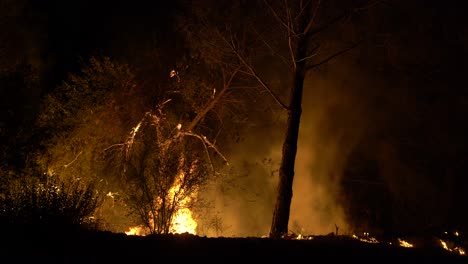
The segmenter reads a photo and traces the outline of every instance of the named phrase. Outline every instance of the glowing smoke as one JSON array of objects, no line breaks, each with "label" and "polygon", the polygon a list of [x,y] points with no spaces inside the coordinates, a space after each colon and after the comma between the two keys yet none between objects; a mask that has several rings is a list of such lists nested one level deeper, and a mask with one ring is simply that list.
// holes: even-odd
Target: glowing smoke
[{"label": "glowing smoke", "polygon": [[[306,81],[304,92],[303,111],[299,138],[289,226],[289,232],[308,234],[327,234],[338,230],[339,234],[349,231],[345,218],[344,211],[339,202],[341,196],[340,181],[347,158],[365,128],[366,120],[363,114],[365,105],[358,101],[359,97],[355,96],[349,82],[355,73],[337,71],[329,75],[314,75]],[[282,123],[269,125],[260,129],[258,126],[244,130],[245,139],[240,144],[233,147],[227,155],[232,166],[225,179],[212,189],[214,204],[214,212],[219,216],[223,225],[223,236],[261,236],[269,233],[276,192],[276,185],[284,135],[284,119],[280,119]]]},{"label": "glowing smoke", "polygon": [[[348,226],[340,200],[341,193],[340,182],[346,160],[350,152],[359,138],[365,126],[365,120],[363,116],[362,104],[356,100],[360,99],[353,95],[353,88],[349,82],[350,73],[344,75],[338,71],[328,75],[313,74],[304,87],[303,112],[301,123],[296,160],[295,176],[290,218],[290,231],[305,234],[326,234],[338,231],[339,235],[347,232]],[[327,78],[327,76],[334,76],[334,78]]]}]

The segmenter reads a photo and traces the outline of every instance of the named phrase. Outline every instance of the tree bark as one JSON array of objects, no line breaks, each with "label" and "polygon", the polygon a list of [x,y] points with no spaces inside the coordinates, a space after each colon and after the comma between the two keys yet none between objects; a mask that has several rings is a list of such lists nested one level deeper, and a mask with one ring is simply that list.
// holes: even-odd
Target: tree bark
[{"label": "tree bark", "polygon": [[306,62],[302,58],[306,57],[307,53],[307,38],[303,35],[297,39],[297,48],[295,56],[296,64],[290,90],[290,100],[288,110],[288,115],[285,139],[283,143],[282,154],[282,158],[279,173],[279,178],[276,201],[270,233],[270,237],[275,238],[280,238],[288,233],[288,226],[290,211],[290,207],[293,194],[293,185],[295,161],[296,157],[301,114],[302,114],[302,103],[303,87],[306,70]]}]

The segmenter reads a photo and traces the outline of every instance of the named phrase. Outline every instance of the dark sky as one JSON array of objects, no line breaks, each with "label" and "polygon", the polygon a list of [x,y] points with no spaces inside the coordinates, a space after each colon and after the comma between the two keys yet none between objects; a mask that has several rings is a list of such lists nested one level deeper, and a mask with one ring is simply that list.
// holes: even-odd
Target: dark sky
[{"label": "dark sky", "polygon": [[49,0],[47,1],[33,1],[35,6],[32,12],[37,14],[41,20],[44,45],[43,53],[44,59],[51,60],[51,72],[58,77],[55,81],[69,71],[77,70],[78,60],[94,55],[103,55],[115,57],[130,57],[132,50],[140,49],[145,47],[140,45],[150,45],[154,42],[154,46],[160,45],[165,40],[172,37],[170,33],[174,10],[178,7],[168,1],[93,1],[87,0],[55,1]]}]

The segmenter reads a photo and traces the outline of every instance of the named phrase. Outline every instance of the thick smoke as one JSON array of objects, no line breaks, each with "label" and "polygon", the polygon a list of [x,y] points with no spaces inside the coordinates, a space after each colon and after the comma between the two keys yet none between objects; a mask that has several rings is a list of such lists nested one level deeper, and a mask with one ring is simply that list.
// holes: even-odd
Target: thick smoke
[{"label": "thick smoke", "polygon": [[[303,108],[297,154],[289,227],[289,231],[298,234],[328,234],[332,232],[341,234],[350,232],[342,204],[342,197],[341,181],[344,167],[350,153],[366,128],[367,119],[364,113],[366,104],[357,87],[365,86],[362,81],[357,79],[358,71],[342,70],[336,69],[332,72],[313,72],[306,80],[304,89]],[[205,219],[202,224],[209,235],[240,236],[259,236],[268,235],[271,223],[276,194],[277,181],[285,130],[285,113],[278,111],[280,122],[260,128],[255,126],[245,129],[243,141],[230,150],[230,169],[223,180],[212,191],[214,206],[212,212],[217,216],[210,218],[220,220],[222,229],[215,233],[212,220]]]},{"label": "thick smoke", "polygon": [[346,161],[349,154],[360,137],[366,126],[366,119],[364,113],[365,104],[354,86],[361,85],[355,77],[358,73],[352,70],[340,71],[338,63],[331,66],[336,68],[331,72],[313,72],[306,81],[304,89],[303,108],[296,160],[296,166],[290,218],[290,231],[305,234],[321,234],[349,232],[341,201],[341,192],[340,183]]},{"label": "thick smoke", "polygon": [[[257,237],[268,235],[270,226],[273,209],[280,154],[277,147],[283,133],[282,124],[267,124],[259,125],[261,121],[257,123],[252,121],[251,125],[245,128],[239,141],[230,148],[227,156],[230,164],[222,170],[219,180],[203,195],[208,195],[210,202],[205,215],[198,219],[199,225],[198,231],[201,235],[216,236],[227,236],[240,237],[253,236]],[[262,118],[252,116],[253,119]]]}]

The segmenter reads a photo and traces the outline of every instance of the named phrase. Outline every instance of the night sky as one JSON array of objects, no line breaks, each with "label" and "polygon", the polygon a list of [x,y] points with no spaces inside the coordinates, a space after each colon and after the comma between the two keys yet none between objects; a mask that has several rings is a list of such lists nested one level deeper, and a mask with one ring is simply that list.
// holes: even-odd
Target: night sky
[{"label": "night sky", "polygon": [[[468,20],[460,1],[381,1],[368,11],[349,17],[350,28],[340,23],[337,40],[353,34],[360,35],[363,40],[359,46],[311,74],[306,83],[301,132],[297,162],[300,171],[311,169],[319,178],[310,179],[298,178],[299,183],[310,182],[325,186],[333,200],[330,205],[340,204],[349,221],[396,231],[444,226],[468,230],[468,141],[467,137],[468,91],[466,82],[468,54]],[[166,75],[182,53],[184,45],[175,27],[175,17],[187,1],[93,1],[89,0],[49,1],[24,1],[24,7],[13,17],[0,13],[5,19],[0,26],[14,33],[0,35],[6,47],[7,60],[0,65],[5,68],[22,59],[38,68],[40,73],[40,90],[14,91],[1,87],[1,125],[4,150],[12,151],[11,140],[17,132],[27,130],[27,123],[33,118],[41,97],[50,92],[67,77],[67,73],[79,71],[80,61],[94,55],[105,55],[141,66],[146,66],[158,76]],[[310,205],[292,201],[291,223],[307,221],[307,217],[299,216],[302,206]],[[254,157],[258,159],[273,153],[258,130],[245,141],[256,137],[265,152]],[[301,190],[300,186],[294,200],[308,194],[320,200],[319,190],[314,188]],[[273,134],[275,145],[279,145],[283,131],[266,133]],[[302,162],[307,156],[324,162]],[[404,219],[414,219],[407,226]],[[354,1],[362,5],[368,1]],[[242,151],[242,146],[231,149]],[[267,214],[266,226],[271,219]],[[305,146],[310,146],[311,151],[305,150]]]}]

